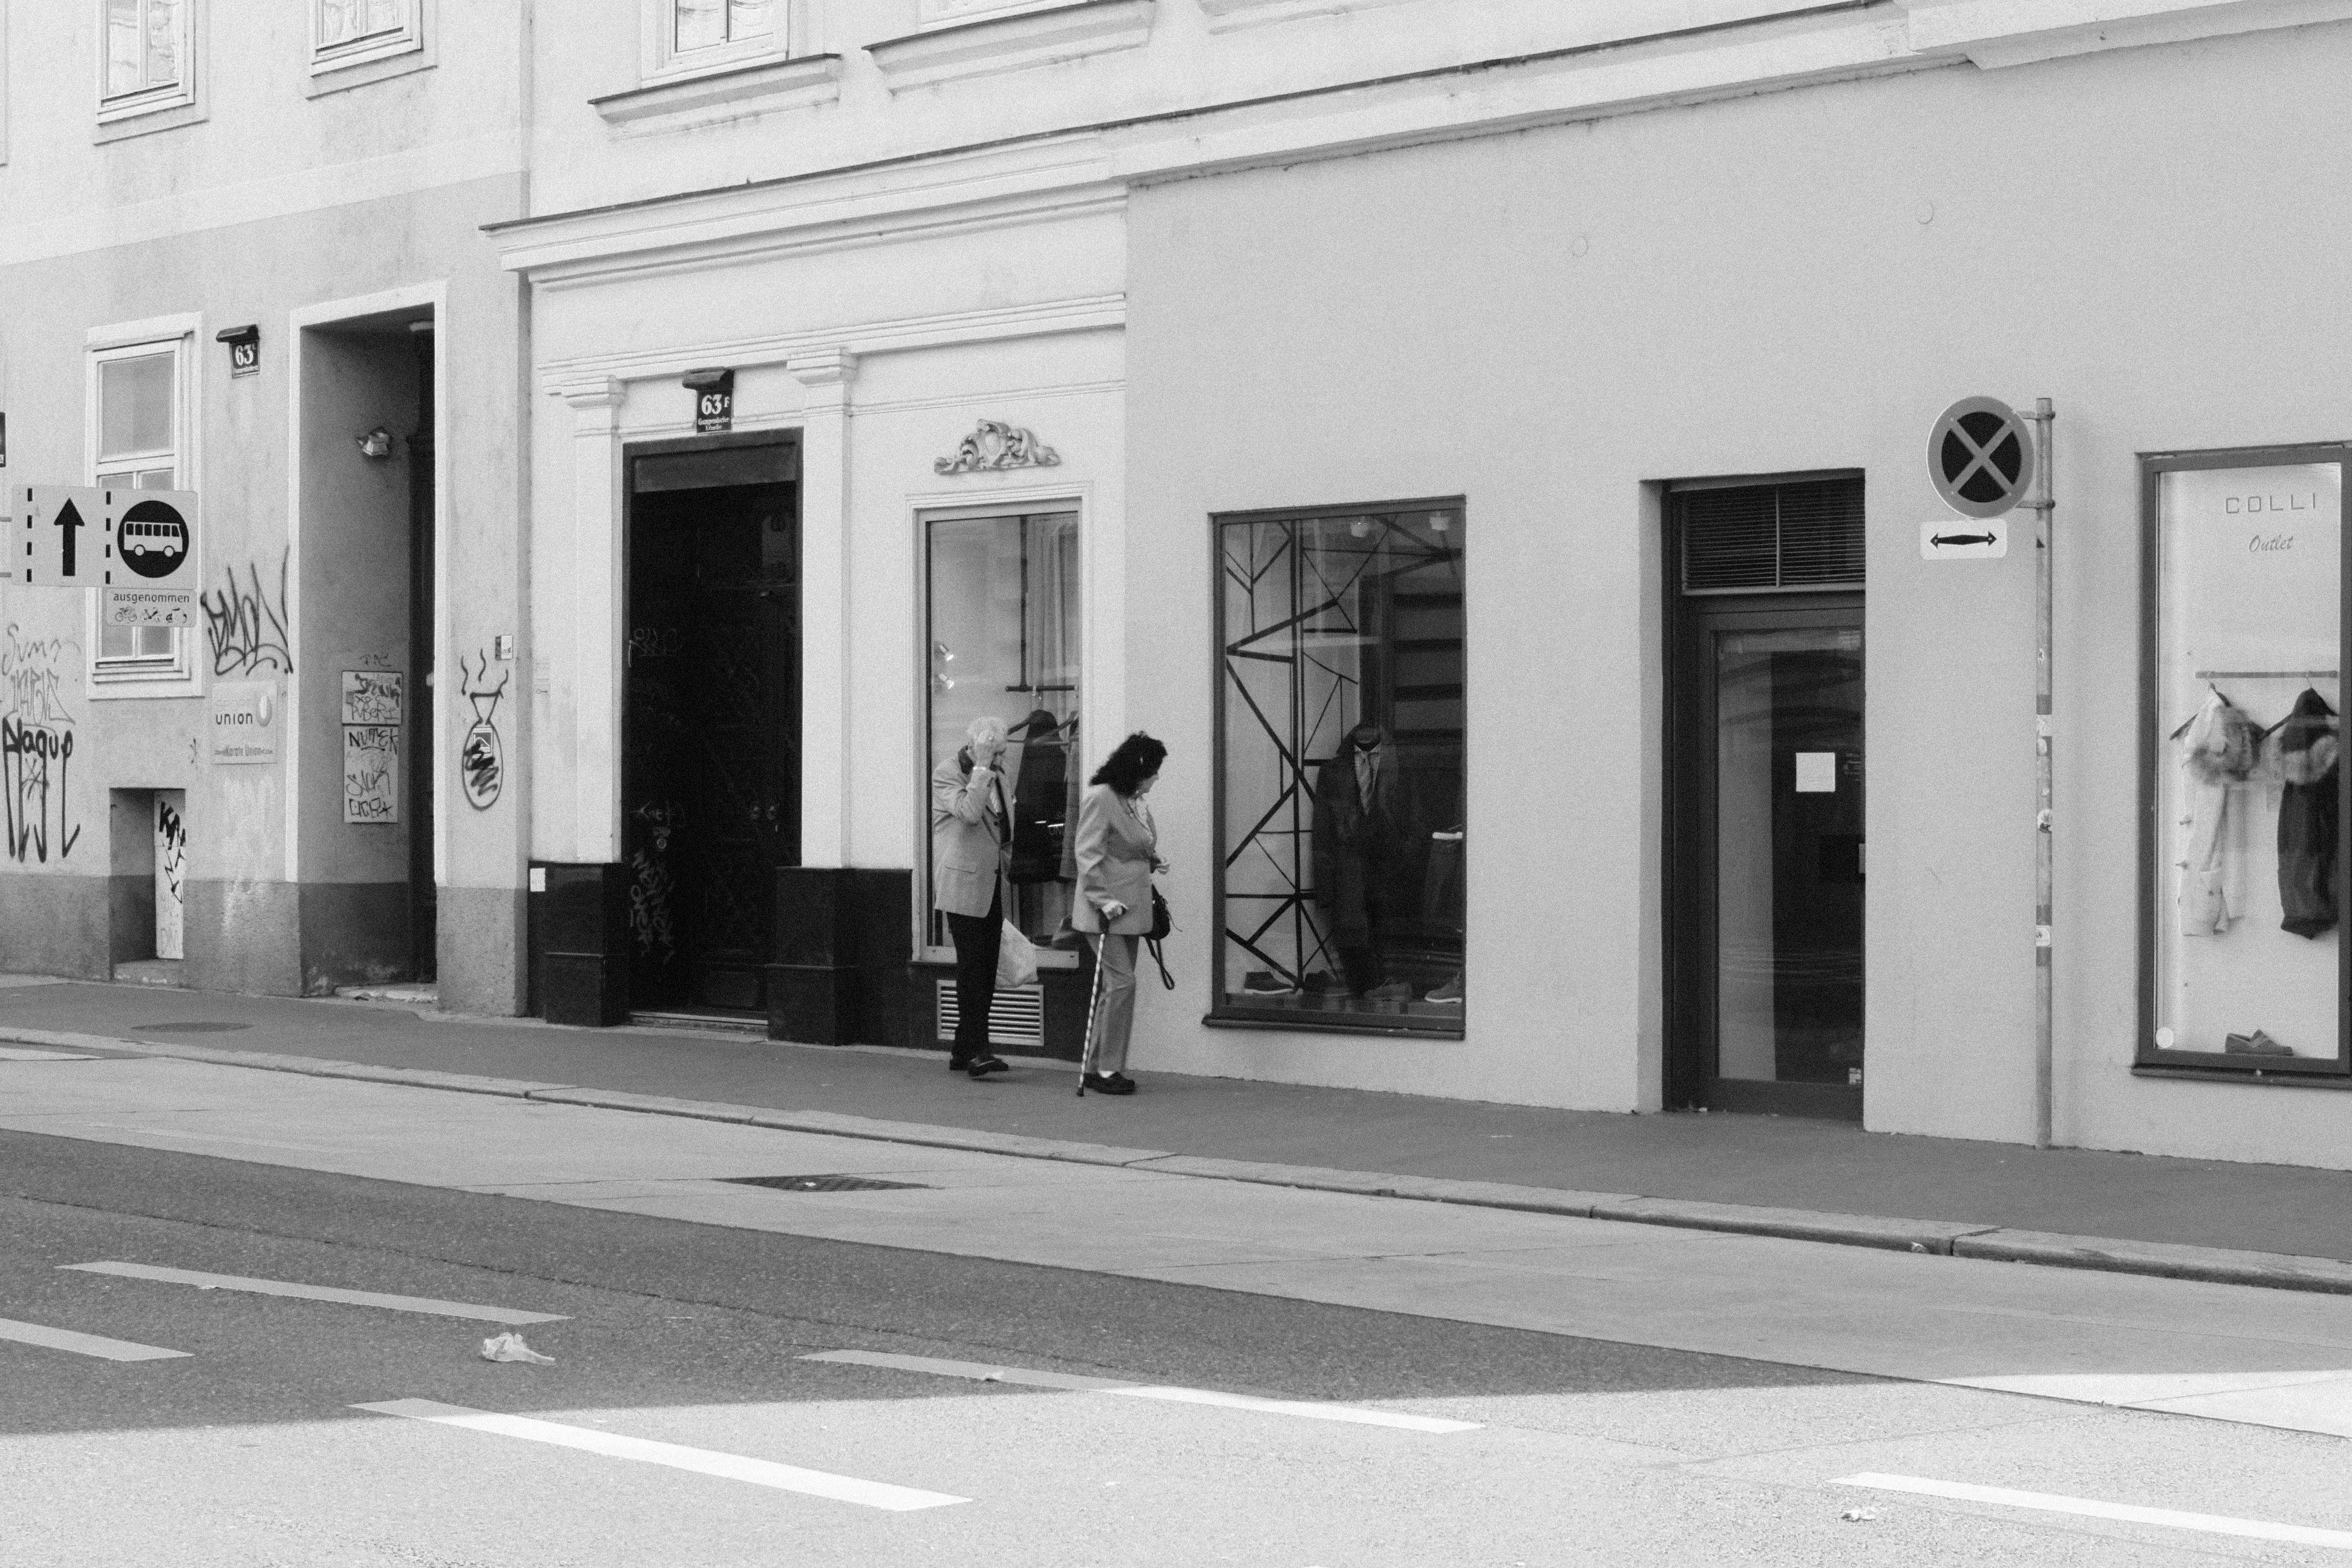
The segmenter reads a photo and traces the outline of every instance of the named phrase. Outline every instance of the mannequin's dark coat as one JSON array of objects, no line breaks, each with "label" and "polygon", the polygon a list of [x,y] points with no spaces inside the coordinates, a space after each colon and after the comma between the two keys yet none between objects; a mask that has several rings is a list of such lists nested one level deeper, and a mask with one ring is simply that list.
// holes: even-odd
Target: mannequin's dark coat
[{"label": "mannequin's dark coat", "polygon": [[1336,948],[1372,946],[1377,924],[1392,925],[1417,916],[1420,880],[1427,843],[1394,742],[1384,741],[1371,799],[1364,800],[1357,780],[1354,750],[1347,746],[1320,767],[1316,786],[1312,856],[1316,901],[1328,921],[1327,937]]}]

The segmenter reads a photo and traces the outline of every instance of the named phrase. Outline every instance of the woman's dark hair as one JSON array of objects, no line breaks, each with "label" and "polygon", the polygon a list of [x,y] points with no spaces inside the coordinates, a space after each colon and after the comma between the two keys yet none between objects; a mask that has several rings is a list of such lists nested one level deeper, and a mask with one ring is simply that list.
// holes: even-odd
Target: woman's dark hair
[{"label": "woman's dark hair", "polygon": [[1090,784],[1108,784],[1121,795],[1132,795],[1143,781],[1158,773],[1167,754],[1166,745],[1139,730],[1122,740],[1089,779]]}]

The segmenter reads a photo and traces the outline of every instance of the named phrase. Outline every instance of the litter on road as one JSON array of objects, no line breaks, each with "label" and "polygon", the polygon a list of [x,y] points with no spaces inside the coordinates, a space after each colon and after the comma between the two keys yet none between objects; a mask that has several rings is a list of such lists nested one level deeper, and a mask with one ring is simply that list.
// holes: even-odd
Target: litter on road
[{"label": "litter on road", "polygon": [[530,1348],[520,1334],[510,1331],[484,1339],[479,1352],[480,1359],[494,1362],[550,1365],[554,1364],[554,1358],[537,1352]]}]

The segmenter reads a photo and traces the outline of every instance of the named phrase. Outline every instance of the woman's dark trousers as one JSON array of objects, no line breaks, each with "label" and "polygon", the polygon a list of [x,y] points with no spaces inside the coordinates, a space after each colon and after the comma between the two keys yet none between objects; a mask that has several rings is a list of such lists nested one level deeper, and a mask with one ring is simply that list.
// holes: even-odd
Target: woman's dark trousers
[{"label": "woman's dark trousers", "polygon": [[950,913],[946,916],[956,953],[956,976],[959,1018],[950,1063],[960,1066],[990,1054],[990,1026],[1003,923],[1001,883],[985,917]]}]

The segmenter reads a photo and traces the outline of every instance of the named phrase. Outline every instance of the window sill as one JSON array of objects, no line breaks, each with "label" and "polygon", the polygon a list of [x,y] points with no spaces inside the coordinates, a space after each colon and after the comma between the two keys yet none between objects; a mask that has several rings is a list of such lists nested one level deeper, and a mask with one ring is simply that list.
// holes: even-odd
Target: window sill
[{"label": "window sill", "polygon": [[1078,4],[963,22],[866,46],[867,52],[893,93],[949,80],[1015,71],[1139,47],[1149,40],[1155,16],[1155,0],[1083,0]]},{"label": "window sill", "polygon": [[306,98],[315,99],[433,68],[437,62],[434,51],[422,42],[404,44],[398,51],[370,56],[348,61],[314,61],[304,89]]},{"label": "window sill", "polygon": [[2339,1089],[2352,1089],[2352,1079],[2336,1069],[2276,1071],[2234,1068],[2203,1068],[2138,1063],[2130,1069],[2136,1078],[2226,1083],[2245,1086]]},{"label": "window sill", "polygon": [[1344,1035],[1391,1038],[1406,1037],[1459,1041],[1465,1038],[1465,1026],[1457,1020],[1416,1020],[1403,1016],[1349,1018],[1339,1015],[1291,1013],[1252,1009],[1213,1008],[1200,1020],[1205,1027]]},{"label": "window sill", "polygon": [[1210,32],[1223,32],[1309,17],[1340,16],[1406,2],[1402,0],[1198,0]]},{"label": "window sill", "polygon": [[704,120],[765,112],[832,101],[839,98],[842,58],[835,53],[730,66],[591,100],[590,104],[609,125],[629,127],[656,122],[664,129]]},{"label": "window sill", "polygon": [[208,117],[203,103],[183,96],[153,106],[103,111],[92,133],[93,144],[102,145],[147,134],[177,129],[204,121]]},{"label": "window sill", "polygon": [[203,688],[193,671],[171,671],[103,668],[91,670],[87,679],[86,695],[91,700],[194,698],[203,695]]}]

